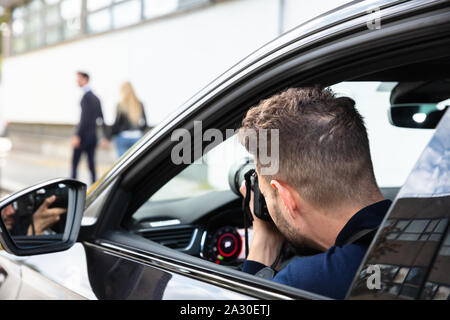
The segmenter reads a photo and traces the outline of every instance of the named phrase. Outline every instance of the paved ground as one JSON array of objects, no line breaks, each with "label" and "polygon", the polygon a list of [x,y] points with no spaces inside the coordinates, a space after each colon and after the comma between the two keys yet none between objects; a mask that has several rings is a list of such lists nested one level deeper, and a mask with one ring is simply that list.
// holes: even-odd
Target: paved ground
[{"label": "paved ground", "polygon": [[[3,161],[3,165],[0,169],[0,196],[4,196],[6,191],[6,193],[15,192],[38,183],[55,178],[65,178],[70,177],[70,154],[65,157],[54,157],[37,153],[30,153],[15,151],[9,153]],[[91,184],[89,171],[87,165],[87,159],[83,157],[80,163],[78,180],[85,182],[88,186]],[[102,163],[97,163],[97,174],[98,178],[111,167],[115,160],[114,156],[110,156],[110,161],[105,161]]]}]

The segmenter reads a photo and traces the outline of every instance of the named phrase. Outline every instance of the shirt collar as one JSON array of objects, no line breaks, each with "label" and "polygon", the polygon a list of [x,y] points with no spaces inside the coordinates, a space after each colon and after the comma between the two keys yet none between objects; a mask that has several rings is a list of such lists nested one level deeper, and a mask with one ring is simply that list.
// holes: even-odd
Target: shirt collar
[{"label": "shirt collar", "polygon": [[336,239],[335,246],[343,246],[348,239],[356,233],[365,229],[373,229],[379,227],[390,206],[392,201],[388,200],[384,200],[375,203],[363,208],[354,215],[346,224],[342,230],[341,230]]},{"label": "shirt collar", "polygon": [[86,93],[90,91],[91,91],[91,89],[87,83],[86,85],[82,86],[83,92]]}]

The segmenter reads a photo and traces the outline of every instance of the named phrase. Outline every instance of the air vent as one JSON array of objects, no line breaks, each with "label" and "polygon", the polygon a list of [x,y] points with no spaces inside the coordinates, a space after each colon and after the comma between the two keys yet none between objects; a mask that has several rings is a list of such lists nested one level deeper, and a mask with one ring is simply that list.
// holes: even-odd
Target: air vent
[{"label": "air vent", "polygon": [[142,232],[142,236],[148,239],[156,242],[167,247],[174,249],[183,249],[189,246],[195,230],[195,227],[189,226],[178,226],[180,227],[162,228],[156,228],[153,230],[147,230],[144,232]]}]

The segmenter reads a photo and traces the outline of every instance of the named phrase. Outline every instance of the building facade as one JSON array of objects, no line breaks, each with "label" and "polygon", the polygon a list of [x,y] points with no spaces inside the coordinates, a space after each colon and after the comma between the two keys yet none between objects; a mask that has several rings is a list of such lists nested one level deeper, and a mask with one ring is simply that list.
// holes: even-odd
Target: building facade
[{"label": "building facade", "polygon": [[21,122],[74,124],[78,121],[80,92],[76,85],[75,72],[81,69],[92,76],[92,88],[102,101],[107,124],[114,120],[119,88],[122,82],[131,81],[146,109],[150,124],[156,124],[217,76],[250,53],[292,27],[347,1],[322,1],[318,4],[295,0],[96,0],[42,0],[20,1],[3,0],[2,4],[10,14],[9,24],[3,26],[3,60],[0,104],[1,108],[0,118],[5,121]]}]

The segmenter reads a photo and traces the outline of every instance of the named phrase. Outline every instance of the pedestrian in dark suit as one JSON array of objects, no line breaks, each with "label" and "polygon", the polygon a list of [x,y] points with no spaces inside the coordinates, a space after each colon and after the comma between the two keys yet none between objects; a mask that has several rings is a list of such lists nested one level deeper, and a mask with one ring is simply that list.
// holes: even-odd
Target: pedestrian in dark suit
[{"label": "pedestrian in dark suit", "polygon": [[91,90],[88,84],[89,82],[89,75],[83,72],[77,72],[77,81],[79,86],[83,89],[84,93],[81,102],[81,118],[74,136],[72,139],[73,154],[72,163],[72,178],[77,179],[77,169],[82,154],[86,152],[88,159],[89,169],[91,173],[92,183],[96,182],[95,153],[98,139],[97,136],[97,127],[98,121],[101,121],[104,130],[105,132],[105,127],[101,105],[100,101],[97,97]]}]

